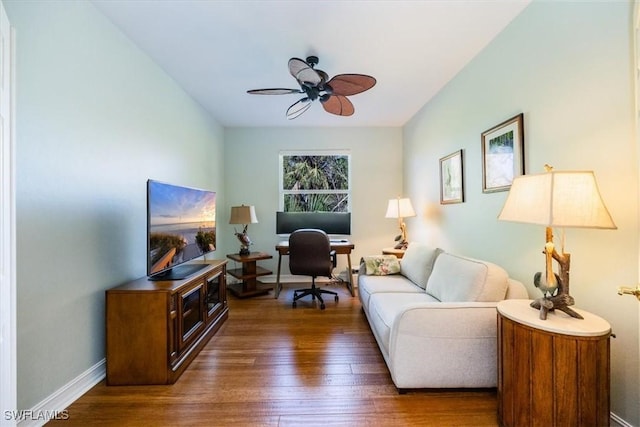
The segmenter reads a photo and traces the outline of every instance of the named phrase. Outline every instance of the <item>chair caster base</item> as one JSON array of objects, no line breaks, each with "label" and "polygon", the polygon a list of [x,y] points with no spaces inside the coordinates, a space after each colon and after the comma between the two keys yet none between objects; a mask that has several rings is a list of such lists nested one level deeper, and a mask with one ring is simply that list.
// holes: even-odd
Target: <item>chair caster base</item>
[{"label": "chair caster base", "polygon": [[312,282],[312,288],[302,289],[298,289],[294,291],[293,297],[292,308],[296,308],[297,304],[296,302],[297,300],[306,296],[311,295],[311,300],[313,304],[318,304],[320,309],[323,310],[327,308],[321,295],[324,294],[328,294],[333,295],[336,303],[340,300],[338,296],[335,292],[325,290],[321,290],[315,287],[315,282]]}]

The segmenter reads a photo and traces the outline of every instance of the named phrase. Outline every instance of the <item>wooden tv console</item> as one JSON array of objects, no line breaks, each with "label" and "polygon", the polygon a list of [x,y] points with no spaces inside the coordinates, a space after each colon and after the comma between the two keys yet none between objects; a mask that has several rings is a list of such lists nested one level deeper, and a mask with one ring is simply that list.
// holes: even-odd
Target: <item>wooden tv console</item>
[{"label": "wooden tv console", "polygon": [[226,260],[202,261],[203,268],[185,279],[179,280],[152,281],[144,277],[106,291],[106,381],[108,385],[130,385],[173,384],[229,316],[226,294]]}]

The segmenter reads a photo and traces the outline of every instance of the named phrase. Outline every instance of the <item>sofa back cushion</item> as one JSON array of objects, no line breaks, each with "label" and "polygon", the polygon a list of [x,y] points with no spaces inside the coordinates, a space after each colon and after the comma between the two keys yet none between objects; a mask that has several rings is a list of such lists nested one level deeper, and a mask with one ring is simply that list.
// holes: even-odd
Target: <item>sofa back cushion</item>
[{"label": "sofa back cushion", "polygon": [[476,260],[447,253],[442,253],[436,258],[425,292],[443,302],[490,302],[504,300],[508,285],[508,276],[505,270],[498,266],[488,262]]},{"label": "sofa back cushion", "polygon": [[425,290],[435,259],[442,250],[438,248],[436,249],[419,242],[410,242],[401,261],[400,270],[401,274],[409,279],[418,286]]}]

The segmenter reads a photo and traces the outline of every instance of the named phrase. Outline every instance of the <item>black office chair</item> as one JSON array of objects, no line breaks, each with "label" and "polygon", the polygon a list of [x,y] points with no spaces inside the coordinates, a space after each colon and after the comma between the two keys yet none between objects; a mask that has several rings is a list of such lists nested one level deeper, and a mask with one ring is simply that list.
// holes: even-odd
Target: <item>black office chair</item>
[{"label": "black office chair", "polygon": [[304,296],[311,295],[313,300],[318,299],[320,303],[320,308],[324,310],[325,306],[321,294],[330,294],[334,295],[335,301],[339,300],[337,293],[332,291],[316,288],[315,283],[316,277],[321,276],[332,278],[332,271],[336,264],[335,251],[331,251],[330,240],[328,236],[324,231],[316,229],[299,229],[290,234],[289,241],[289,267],[292,274],[297,275],[304,275],[312,277],[312,284],[311,288],[299,289],[294,291],[294,299],[292,305],[293,309],[297,305],[296,301]]}]

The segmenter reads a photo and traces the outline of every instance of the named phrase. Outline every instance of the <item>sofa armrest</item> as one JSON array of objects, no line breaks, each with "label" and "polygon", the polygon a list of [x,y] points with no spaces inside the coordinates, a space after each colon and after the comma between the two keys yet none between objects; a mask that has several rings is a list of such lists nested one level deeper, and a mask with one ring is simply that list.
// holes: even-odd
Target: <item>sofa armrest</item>
[{"label": "sofa armrest", "polygon": [[[411,305],[397,315],[391,334],[391,340],[404,334],[408,334],[422,338],[439,337],[453,338],[458,337],[473,337],[489,335],[496,336],[496,312],[497,302],[425,302]],[[393,349],[393,342],[390,342],[390,349]]]},{"label": "sofa armrest", "polygon": [[402,388],[423,387],[425,383],[432,387],[496,387],[497,343],[497,317],[496,302],[478,302],[446,303],[423,303],[409,306],[397,316],[394,322],[389,341],[389,365],[392,376],[397,386]]},{"label": "sofa armrest", "polygon": [[506,294],[505,299],[530,299],[526,288],[523,283],[514,279],[508,278],[508,286]]}]

